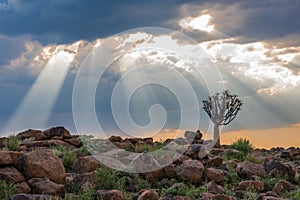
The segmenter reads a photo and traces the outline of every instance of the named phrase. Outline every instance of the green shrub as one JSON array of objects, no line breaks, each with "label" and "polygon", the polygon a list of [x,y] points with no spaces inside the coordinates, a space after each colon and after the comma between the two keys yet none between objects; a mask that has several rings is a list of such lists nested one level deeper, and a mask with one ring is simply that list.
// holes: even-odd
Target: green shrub
[{"label": "green shrub", "polygon": [[231,149],[235,149],[240,151],[241,152],[245,155],[249,154],[252,150],[253,149],[253,145],[251,144],[249,140],[241,138],[231,144],[230,147]]},{"label": "green shrub", "polygon": [[74,162],[77,158],[77,155],[75,151],[68,148],[67,148],[65,152],[63,153],[63,157],[62,161],[64,166],[66,167],[64,168],[71,169]]},{"label": "green shrub", "polygon": [[281,179],[278,177],[274,177],[267,176],[261,180],[264,182],[264,187],[266,191],[271,191],[276,183]]},{"label": "green shrub", "polygon": [[19,148],[20,142],[20,141],[18,137],[14,135],[12,135],[8,137],[5,140],[5,148],[11,151],[13,151],[17,150],[18,146]]},{"label": "green shrub", "polygon": [[0,180],[0,199],[5,200],[11,200],[16,191],[15,186],[11,184],[7,184],[4,180]]},{"label": "green shrub", "polygon": [[166,196],[171,198],[175,196],[186,196],[190,197],[195,198],[199,197],[200,193],[205,191],[206,189],[205,190],[204,186],[200,187],[195,186],[195,185],[183,183],[176,183],[171,186],[172,187],[162,189],[162,192],[163,196]]},{"label": "green shrub", "polygon": [[97,169],[96,173],[93,177],[93,182],[94,180],[95,185],[94,189],[97,190],[103,189],[106,190],[116,189],[122,191],[126,190],[125,189],[125,177],[122,177],[118,176],[118,172],[114,170],[108,169],[108,168],[104,166],[102,167]]},{"label": "green shrub", "polygon": [[262,160],[258,158],[253,155],[247,155],[245,158],[245,160],[255,163],[260,164],[264,163],[263,162]]},{"label": "green shrub", "polygon": [[134,152],[138,153],[149,152],[153,152],[154,150],[152,145],[146,144],[142,144],[144,145],[136,145],[134,151]]},{"label": "green shrub", "polygon": [[62,162],[67,171],[70,171],[74,162],[77,158],[77,156],[76,151],[69,148],[66,148],[57,146],[57,147],[52,148],[52,151],[54,155],[62,159]]}]

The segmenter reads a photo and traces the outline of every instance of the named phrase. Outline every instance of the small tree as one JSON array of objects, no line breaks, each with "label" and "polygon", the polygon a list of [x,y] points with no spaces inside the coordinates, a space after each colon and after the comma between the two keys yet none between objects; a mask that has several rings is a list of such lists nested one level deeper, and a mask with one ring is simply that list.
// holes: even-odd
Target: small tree
[{"label": "small tree", "polygon": [[219,127],[222,125],[226,125],[230,123],[237,115],[238,111],[242,110],[241,109],[242,104],[241,100],[237,98],[237,95],[231,95],[226,89],[225,91],[221,93],[217,93],[214,95],[203,101],[203,108],[206,112],[214,124],[214,140],[217,141],[217,144],[220,144],[220,142]]}]

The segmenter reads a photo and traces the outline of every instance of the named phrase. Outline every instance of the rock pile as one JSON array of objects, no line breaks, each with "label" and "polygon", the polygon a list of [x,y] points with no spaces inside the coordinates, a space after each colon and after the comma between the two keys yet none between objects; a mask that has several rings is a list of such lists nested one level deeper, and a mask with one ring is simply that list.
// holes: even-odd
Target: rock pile
[{"label": "rock pile", "polygon": [[[96,158],[86,152],[82,151],[83,145],[78,135],[73,136],[64,127],[56,127],[44,131],[34,130],[28,130],[18,134],[17,136],[22,142],[16,151],[4,150],[5,138],[0,138],[0,179],[8,184],[14,184],[16,191],[13,200],[58,199],[77,199],[79,194],[72,194],[69,188],[74,188],[82,192],[93,191],[92,199],[122,200],[124,199],[151,200],[163,199],[184,200],[196,199],[200,200],[213,199],[245,199],[250,195],[257,199],[284,199],[282,195],[290,190],[300,197],[299,183],[300,153],[300,148],[274,148],[270,150],[256,149],[247,158],[240,160],[229,156],[240,152],[226,146],[214,147],[210,153],[204,157],[198,156],[205,143],[200,132],[186,132],[184,137],[165,141],[163,145],[175,143],[189,146],[174,162],[169,155],[162,155],[156,160],[151,160],[160,168],[155,171],[140,174],[139,178],[148,180],[151,186],[136,192],[136,186],[130,184],[130,180],[124,179],[127,188],[116,188],[93,190],[96,184],[94,178],[96,170],[104,166]],[[149,146],[153,148],[156,144],[152,138],[122,138],[118,136],[112,136],[108,140],[119,148],[128,151],[134,151]],[[58,156],[53,153],[53,148],[60,148],[71,149],[77,153],[69,168],[65,166],[63,159],[64,155]],[[145,167],[142,155],[132,163],[138,167]],[[122,164],[126,165],[128,158],[124,156]],[[130,198],[126,197],[127,192],[135,193]],[[193,192],[187,192],[193,188]],[[168,148],[172,149],[172,144]]]}]

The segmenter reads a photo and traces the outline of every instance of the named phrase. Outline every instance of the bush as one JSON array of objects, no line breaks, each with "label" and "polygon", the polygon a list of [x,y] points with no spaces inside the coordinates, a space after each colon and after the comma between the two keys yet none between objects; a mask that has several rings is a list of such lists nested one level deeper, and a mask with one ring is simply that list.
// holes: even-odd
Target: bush
[{"label": "bush", "polygon": [[73,164],[77,157],[77,155],[75,151],[68,148],[69,149],[66,149],[65,153],[64,151],[62,162],[65,167],[65,168],[70,169],[71,169]]},{"label": "bush", "polygon": [[200,197],[199,196],[200,193],[205,191],[206,189],[203,187],[205,186],[199,187],[194,186],[196,185],[181,183],[176,183],[171,186],[171,187],[164,189],[162,189],[163,196],[166,196],[171,198],[175,196],[186,196],[194,198]]},{"label": "bush", "polygon": [[13,135],[10,136],[5,139],[5,148],[11,151],[13,151],[17,150],[20,144],[20,141],[17,136]]},{"label": "bush", "polygon": [[0,180],[0,199],[7,200],[11,200],[16,191],[15,187],[13,186],[15,185],[10,184],[12,185],[7,184],[4,180]]},{"label": "bush", "polygon": [[67,170],[69,170],[71,169],[73,164],[77,157],[77,155],[75,151],[69,148],[65,148],[61,147],[57,146],[59,147],[54,147],[52,150],[53,154],[58,157],[62,159],[62,162],[64,166]]},{"label": "bush", "polygon": [[93,177],[93,182],[94,180],[95,185],[94,189],[97,190],[104,189],[102,190],[107,190],[116,189],[122,191],[126,190],[125,189],[125,177],[119,177],[117,171],[106,168],[108,167],[102,166],[102,167],[97,169],[96,173]]},{"label": "bush", "polygon": [[252,151],[253,147],[253,146],[250,142],[250,141],[246,139],[241,138],[231,144],[230,147],[231,149],[235,149],[240,151],[245,155],[249,154]]}]

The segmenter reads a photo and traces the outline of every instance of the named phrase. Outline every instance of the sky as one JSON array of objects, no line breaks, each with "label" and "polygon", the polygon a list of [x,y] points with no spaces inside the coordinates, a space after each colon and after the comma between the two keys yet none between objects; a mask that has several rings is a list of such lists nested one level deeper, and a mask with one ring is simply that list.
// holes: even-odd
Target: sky
[{"label": "sky", "polygon": [[[201,101],[210,95],[226,89],[240,98],[244,104],[236,119],[231,123],[223,128],[225,142],[229,142],[238,136],[249,138],[259,147],[270,147],[271,145],[300,146],[300,89],[300,2],[296,0],[254,0],[250,1],[222,0],[178,0],[150,1],[132,0],[112,1],[92,0],[88,1],[70,0],[35,1],[29,0],[0,0],[0,137],[31,128],[42,129],[60,125],[64,126],[73,133],[92,133],[105,132],[109,135],[133,132],[135,137],[144,132],[151,135],[160,128],[168,133],[172,130],[200,129],[205,132],[209,130],[209,119],[201,108]],[[98,83],[84,79],[87,73],[93,78],[98,79]],[[92,111],[96,112],[95,116],[101,127],[101,131],[92,118]],[[147,82],[164,84],[147,84],[142,87],[135,86]],[[284,143],[281,138],[293,138]],[[132,89],[131,99],[126,99]],[[103,76],[98,78],[102,68]],[[127,106],[130,112],[129,116],[125,108]],[[107,61],[110,66],[103,68]],[[267,139],[263,135],[277,140]],[[114,87],[119,93],[114,93]],[[201,121],[197,121],[199,114]],[[110,101],[113,96],[116,100]]]}]

